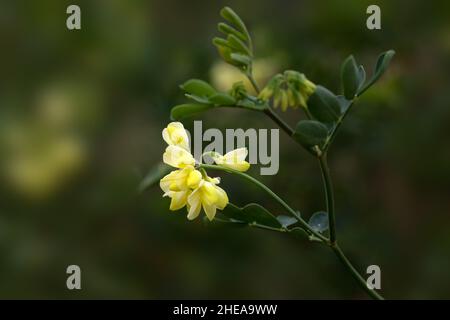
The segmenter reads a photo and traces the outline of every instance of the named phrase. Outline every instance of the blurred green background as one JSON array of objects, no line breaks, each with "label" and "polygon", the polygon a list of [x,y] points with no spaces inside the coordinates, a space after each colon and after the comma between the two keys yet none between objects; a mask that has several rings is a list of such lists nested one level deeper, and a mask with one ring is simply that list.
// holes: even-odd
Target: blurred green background
[{"label": "blurred green background", "polygon": [[[244,1],[177,1],[173,0],[121,1],[117,0],[75,1],[36,1],[1,1],[0,13],[0,298],[291,298],[367,298],[328,249],[308,242],[261,230],[205,226],[200,219],[188,223],[185,212],[168,212],[169,201],[156,185],[140,195],[136,188],[149,169],[160,161],[165,146],[160,131],[168,124],[170,107],[185,100],[177,85],[189,78],[204,78],[224,90],[239,76],[222,63],[211,43],[221,7],[228,4],[244,18],[254,38],[257,59],[256,70],[260,83],[273,73],[291,68],[305,73],[310,80],[339,92],[339,65],[351,52],[370,72],[378,53],[393,48],[397,53],[388,72],[357,104],[331,149],[330,162],[336,190],[339,242],[362,273],[369,264],[378,264],[382,271],[382,291],[387,298],[450,298],[450,145],[450,1]],[[280,172],[276,175],[260,178],[306,216],[324,207],[319,168],[315,160],[280,131]],[[222,109],[199,116],[205,128],[262,128],[275,126],[265,115],[238,110]],[[278,208],[253,187],[232,176],[223,176],[222,185],[234,204],[257,202],[277,212]],[[82,291],[66,290],[66,267],[72,263],[82,267]],[[382,31],[371,31],[366,28],[367,5],[378,4],[382,11]],[[67,5],[78,4],[82,12],[82,31],[66,30]],[[292,124],[302,118],[301,111],[289,111],[283,115]],[[260,169],[256,165],[249,173],[258,177]],[[187,128],[192,128],[192,119],[183,122]]]}]

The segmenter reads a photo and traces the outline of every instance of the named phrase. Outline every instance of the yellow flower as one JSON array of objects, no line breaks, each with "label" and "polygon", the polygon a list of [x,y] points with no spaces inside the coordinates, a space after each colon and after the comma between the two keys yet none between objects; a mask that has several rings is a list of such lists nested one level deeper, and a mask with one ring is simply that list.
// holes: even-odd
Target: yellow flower
[{"label": "yellow flower", "polygon": [[303,84],[303,90],[302,90],[305,95],[309,97],[311,95],[315,92],[316,88],[316,85],[305,77],[305,78],[302,84]]},{"label": "yellow flower", "polygon": [[166,196],[171,198],[171,201],[169,209],[172,211],[174,211],[178,210],[182,208],[187,204],[187,200],[189,196],[192,192],[192,190],[186,190],[182,191],[169,191],[164,193],[163,197],[167,197]]},{"label": "yellow flower", "polygon": [[164,177],[160,181],[160,185],[161,189],[165,192],[163,196],[167,196],[171,198],[170,211],[179,210],[187,204],[187,197],[191,194],[192,190],[198,187],[202,179],[201,173],[192,166],[187,166],[182,169],[177,170],[173,171]]},{"label": "yellow flower", "polygon": [[275,91],[277,91],[284,80],[283,76],[280,74],[278,74],[273,77],[263,89],[258,96],[258,98],[262,100],[267,101],[274,95]]},{"label": "yellow flower", "polygon": [[267,86],[259,93],[258,98],[265,101],[269,100],[272,96],[274,92],[274,89],[269,86]]},{"label": "yellow flower", "polygon": [[272,98],[274,107],[276,108],[280,106],[282,111],[286,111],[290,106],[294,109],[298,108],[298,106],[302,106],[303,108],[307,108],[307,102],[309,98],[316,90],[316,86],[314,83],[307,79],[305,75],[296,71],[288,70],[282,74],[278,74],[272,78],[258,96],[261,99],[266,101]]},{"label": "yellow flower", "polygon": [[160,180],[160,185],[161,189],[165,192],[174,191],[181,191],[185,190],[189,188],[196,188],[199,184],[202,178],[201,173],[197,170],[194,169],[194,167],[189,165],[182,169],[176,170],[171,172],[165,176]]},{"label": "yellow flower", "polygon": [[190,151],[189,143],[189,139],[186,131],[184,128],[183,124],[179,122],[172,122],[168,124],[168,125],[162,132],[163,139],[166,141],[169,146],[177,146],[182,148],[188,151]]},{"label": "yellow flower", "polygon": [[281,109],[283,112],[287,110],[289,101],[288,99],[288,95],[287,90],[281,90]]},{"label": "yellow flower", "polygon": [[230,168],[239,171],[244,172],[249,169],[250,165],[245,159],[248,154],[247,148],[238,148],[227,153],[223,156],[213,151],[210,155],[216,164],[222,166]]},{"label": "yellow flower", "polygon": [[197,188],[189,195],[187,199],[188,205],[188,214],[187,219],[192,220],[199,216],[202,207],[207,217],[210,221],[214,219],[217,209],[223,210],[229,202],[228,197],[225,191],[216,185],[219,179],[212,179],[210,178],[206,180],[202,180]]},{"label": "yellow flower", "polygon": [[[189,142],[187,134],[182,124],[177,122],[172,122],[163,131],[163,138],[169,145],[166,149],[163,155],[163,162],[177,169],[164,176],[160,181],[160,186],[164,193],[163,197],[171,197],[170,210],[175,211],[187,206],[188,212],[188,219],[193,220],[199,215],[202,207],[210,220],[214,219],[217,209],[223,210],[228,203],[228,198],[226,192],[216,185],[221,181],[217,178],[209,178],[203,170],[203,174],[194,167],[196,162],[189,150]],[[244,171],[248,169],[249,165],[245,160],[247,153],[246,148],[240,148],[217,158],[223,165],[228,166],[237,170]]]},{"label": "yellow flower", "polygon": [[192,156],[190,152],[178,146],[170,145],[166,148],[166,149],[163,155],[163,162],[173,167],[178,168],[183,168],[187,166],[194,166],[195,164],[195,160],[193,156]]}]

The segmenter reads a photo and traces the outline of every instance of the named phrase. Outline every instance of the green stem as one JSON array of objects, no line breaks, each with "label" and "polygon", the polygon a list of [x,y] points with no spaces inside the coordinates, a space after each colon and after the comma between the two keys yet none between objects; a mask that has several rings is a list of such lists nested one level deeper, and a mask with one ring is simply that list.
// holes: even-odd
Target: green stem
[{"label": "green stem", "polygon": [[[264,113],[268,116],[290,136],[294,135],[294,130],[278,116],[278,114],[274,112],[272,108],[268,107],[268,108],[263,110]],[[261,112],[261,109],[257,109],[246,107],[240,106],[224,105],[223,107],[237,108],[244,109],[252,111]]]},{"label": "green stem", "polygon": [[[263,189],[278,202],[300,222],[304,229],[317,237],[323,242],[327,244],[333,251],[344,266],[367,294],[374,299],[381,300],[385,299],[373,289],[368,288],[366,281],[358,272],[345,255],[337,244],[336,239],[334,196],[332,182],[327,161],[327,151],[337,132],[344,119],[353,105],[357,97],[354,98],[345,112],[338,120],[322,149],[324,152],[320,155],[319,160],[323,180],[325,188],[325,193],[329,223],[330,236],[330,240],[311,229],[309,225],[291,208],[280,198],[267,187],[252,177],[234,170],[211,165],[201,165],[201,167],[221,170],[239,175],[254,183]],[[263,111],[267,115],[285,131],[291,138],[294,133],[293,129],[287,124],[269,107]],[[259,88],[251,73],[248,77],[256,92],[260,92]],[[307,117],[311,119],[312,116],[306,108]]]},{"label": "green stem", "polygon": [[301,224],[303,228],[311,234],[323,241],[323,242],[328,243],[328,239],[321,234],[317,232],[310,227],[307,222],[303,220],[299,214],[294,210],[283,200],[277,195],[269,188],[260,182],[256,179],[244,173],[228,168],[215,165],[200,164],[199,167],[202,168],[223,171],[237,175],[244,178],[249,181],[261,188],[275,200],[293,216],[297,219],[297,221]]},{"label": "green stem", "polygon": [[269,107],[268,108],[264,110],[264,113],[270,117],[274,122],[278,124],[280,128],[284,130],[289,136],[292,136],[294,134],[294,130],[285,122],[281,119],[275,111]]},{"label": "green stem", "polygon": [[280,232],[287,232],[287,230],[283,228],[276,228],[264,225],[263,225],[256,223],[250,223],[249,226],[251,227],[263,229],[271,231]]},{"label": "green stem", "polygon": [[373,289],[369,288],[366,281],[358,272],[345,255],[337,244],[330,246],[338,258],[358,283],[366,292],[366,293],[374,299],[380,300],[384,300],[384,298],[378,293]]},{"label": "green stem", "polygon": [[334,204],[334,194],[333,189],[332,182],[327,161],[327,156],[326,152],[319,157],[319,161],[322,174],[323,181],[325,188],[325,195],[327,206],[328,217],[329,221],[330,239],[330,244],[329,244],[331,248],[346,268],[357,281],[363,290],[365,290],[373,299],[383,300],[383,297],[374,290],[367,287],[366,281],[358,272],[351,263],[346,257],[340,248],[337,244],[336,233],[335,211]]},{"label": "green stem", "polygon": [[327,161],[327,155],[328,154],[324,153],[318,158],[319,162],[325,191],[325,196],[328,216],[329,224],[330,236],[330,240],[331,244],[336,243],[336,229],[335,216],[334,199],[334,195],[331,177]]},{"label": "green stem", "polygon": [[323,149],[326,152],[333,141],[339,129],[343,122],[343,121],[348,114],[353,105],[357,98],[356,96],[350,103],[350,104],[343,114],[340,116],[333,128],[331,133],[328,137],[324,144]]},{"label": "green stem", "polygon": [[256,81],[253,76],[252,70],[249,70],[248,74],[247,72],[247,77],[251,83],[253,87],[254,88],[256,93],[259,94],[260,92],[259,86],[258,85]]},{"label": "green stem", "polygon": [[[384,298],[374,290],[367,287],[367,284],[365,280],[358,272],[345,255],[335,241],[333,244],[325,237],[321,234],[311,229],[311,227],[299,216],[297,212],[284,202],[282,199],[266,186],[254,178],[244,173],[232,169],[214,165],[200,164],[200,168],[224,171],[230,173],[240,176],[260,187],[287,210],[291,215],[295,217],[306,231],[320,239],[324,243],[328,245],[333,251],[344,266],[357,281],[360,286],[374,299],[383,300]],[[261,228],[273,231],[281,232],[281,230],[276,228],[272,228],[265,226],[257,225],[253,225],[254,227]]]},{"label": "green stem", "polygon": [[[259,224],[257,223],[246,223],[242,222],[242,223],[254,228],[257,228],[271,231],[278,232],[287,232],[290,231],[284,228],[277,228]],[[219,222],[233,224],[237,222],[230,222],[226,220],[216,217],[213,219]]]}]

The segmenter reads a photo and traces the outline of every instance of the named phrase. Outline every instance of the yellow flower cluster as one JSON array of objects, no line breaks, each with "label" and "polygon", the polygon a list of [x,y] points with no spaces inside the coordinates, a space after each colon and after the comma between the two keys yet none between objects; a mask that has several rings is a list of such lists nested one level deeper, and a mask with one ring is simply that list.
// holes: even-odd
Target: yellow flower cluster
[{"label": "yellow flower cluster", "polygon": [[[180,122],[172,122],[162,132],[163,139],[167,142],[168,146],[163,155],[163,162],[177,169],[171,172],[160,180],[160,187],[165,192],[163,196],[171,198],[170,209],[173,211],[178,210],[186,206],[188,212],[187,219],[192,220],[199,216],[202,208],[209,220],[213,220],[215,216],[217,209],[223,210],[229,202],[226,192],[218,186],[220,182],[219,178],[210,178],[203,169],[197,170],[195,159],[190,152],[189,139],[186,131]],[[222,156],[216,153],[211,156],[217,164],[226,167],[241,171],[245,171],[249,168],[250,164],[244,160],[247,155],[247,148],[240,148],[232,151]]]},{"label": "yellow flower cluster", "polygon": [[279,106],[281,107],[282,111],[286,111],[289,106],[295,109],[299,106],[307,109],[307,102],[309,98],[314,92],[316,88],[315,84],[307,79],[304,74],[297,72],[298,71],[287,70],[282,74],[278,74],[271,79],[266,86],[260,93],[258,97],[261,99],[266,101],[273,98],[273,103],[275,108]]}]

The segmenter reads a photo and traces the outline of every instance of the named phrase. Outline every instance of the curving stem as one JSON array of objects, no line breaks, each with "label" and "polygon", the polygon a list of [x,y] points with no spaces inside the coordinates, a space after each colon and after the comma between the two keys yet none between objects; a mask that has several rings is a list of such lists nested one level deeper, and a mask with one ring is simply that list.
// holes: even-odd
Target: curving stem
[{"label": "curving stem", "polygon": [[377,300],[384,300],[384,298],[377,292],[373,289],[368,287],[366,280],[362,277],[351,263],[337,244],[333,245],[330,246],[338,258],[344,266],[351,274],[353,278],[357,281],[361,288],[363,288],[370,297]]},{"label": "curving stem", "polygon": [[256,179],[242,172],[232,169],[221,166],[215,165],[200,164],[199,167],[201,168],[215,170],[223,171],[237,175],[244,178],[249,181],[256,185],[262,189],[275,200],[291,214],[309,234],[313,235],[318,238],[323,242],[328,244],[329,242],[327,238],[310,227],[307,222],[303,220],[299,214],[293,209],[283,200],[269,188],[265,185]]},{"label": "curving stem", "polygon": [[[369,288],[365,280],[351,263],[337,244],[334,201],[334,194],[332,182],[327,160],[327,151],[337,132],[345,117],[353,105],[357,97],[355,97],[346,111],[340,118],[326,142],[323,148],[323,151],[318,158],[322,175],[322,179],[324,185],[326,202],[329,222],[330,237],[329,241],[325,237],[318,233],[320,239],[331,248],[339,260],[367,294],[374,299],[381,300],[385,299],[373,289]],[[291,137],[295,131],[274,112],[272,108],[269,107],[263,112],[268,116],[283,130]],[[247,175],[236,171],[231,173],[238,173],[246,177],[255,183],[255,182],[268,192],[292,214],[298,218],[296,212],[289,207],[283,200],[276,195],[268,188],[257,180]],[[258,94],[260,90],[251,72],[247,76]],[[300,218],[302,225],[312,231],[307,223]],[[307,112],[308,119],[312,116]],[[218,166],[213,166],[216,170]]]},{"label": "curving stem", "polygon": [[332,245],[336,243],[336,227],[334,201],[334,195],[331,177],[327,161],[327,156],[326,152],[321,154],[318,158],[322,175],[323,185],[324,183],[326,205],[327,209],[329,223],[330,237],[330,241]]}]

